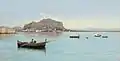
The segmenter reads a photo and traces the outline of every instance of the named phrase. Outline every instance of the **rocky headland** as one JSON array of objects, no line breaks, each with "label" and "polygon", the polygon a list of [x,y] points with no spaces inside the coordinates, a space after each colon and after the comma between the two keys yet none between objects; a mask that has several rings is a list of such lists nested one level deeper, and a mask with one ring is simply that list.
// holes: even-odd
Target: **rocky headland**
[{"label": "rocky headland", "polygon": [[23,30],[26,31],[32,31],[35,32],[33,31],[38,32],[49,32],[58,31],[62,31],[66,30],[65,27],[64,27],[62,22],[58,21],[48,18],[47,19],[43,19],[38,22],[36,22],[32,21],[32,22],[24,25]]}]

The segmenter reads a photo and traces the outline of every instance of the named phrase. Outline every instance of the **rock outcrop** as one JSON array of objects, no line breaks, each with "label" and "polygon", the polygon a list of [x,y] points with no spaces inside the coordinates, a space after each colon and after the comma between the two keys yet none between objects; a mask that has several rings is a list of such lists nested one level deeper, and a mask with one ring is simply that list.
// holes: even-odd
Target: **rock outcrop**
[{"label": "rock outcrop", "polygon": [[43,19],[38,22],[32,22],[23,26],[25,27],[23,28],[24,30],[28,29],[41,30],[64,30],[65,29],[62,22],[56,21],[49,18],[45,19]]},{"label": "rock outcrop", "polygon": [[22,27],[18,26],[12,28],[14,29],[14,30],[18,32],[22,31]]}]

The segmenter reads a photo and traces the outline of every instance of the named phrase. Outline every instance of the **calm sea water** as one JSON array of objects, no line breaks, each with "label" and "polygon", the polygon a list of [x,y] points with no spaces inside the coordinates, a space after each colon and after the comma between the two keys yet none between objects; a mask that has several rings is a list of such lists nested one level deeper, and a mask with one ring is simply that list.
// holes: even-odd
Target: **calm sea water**
[{"label": "calm sea water", "polygon": [[[105,39],[101,38],[95,38],[93,35],[97,32],[79,32],[79,33],[74,32],[68,33],[70,32],[67,32],[63,33],[58,33],[60,34],[52,33],[42,33],[38,34],[32,33],[21,33],[13,35],[5,35],[7,34],[0,35],[0,61],[120,61],[120,32],[103,32],[100,34],[104,35],[108,35],[108,38]],[[47,49],[42,50],[24,49],[22,48],[18,49],[16,44],[16,40],[27,41],[31,41],[32,38],[36,39],[38,41],[44,41],[45,38],[52,42],[47,43],[46,48]],[[81,35],[80,39],[70,39],[69,36],[72,35],[77,35],[75,34],[79,34]],[[84,37],[88,36],[89,38],[87,39]],[[55,41],[52,41],[53,40]]]}]

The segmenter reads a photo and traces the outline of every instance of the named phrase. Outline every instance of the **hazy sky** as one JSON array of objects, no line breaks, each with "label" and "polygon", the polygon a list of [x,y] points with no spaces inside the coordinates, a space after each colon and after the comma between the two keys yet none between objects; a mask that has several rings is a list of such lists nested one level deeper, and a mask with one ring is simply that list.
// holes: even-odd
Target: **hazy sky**
[{"label": "hazy sky", "polygon": [[107,28],[120,28],[120,0],[0,0],[0,25],[5,25],[9,26],[22,25],[26,23],[28,23],[35,20],[35,21],[38,20],[38,21],[45,16],[48,16],[54,19],[64,22],[64,26],[68,28],[80,29],[83,28],[90,27]]}]

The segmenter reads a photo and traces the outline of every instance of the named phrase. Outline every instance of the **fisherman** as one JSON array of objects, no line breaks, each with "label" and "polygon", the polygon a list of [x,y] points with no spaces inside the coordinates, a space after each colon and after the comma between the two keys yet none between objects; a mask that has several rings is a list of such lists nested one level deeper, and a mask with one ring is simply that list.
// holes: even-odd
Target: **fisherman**
[{"label": "fisherman", "polygon": [[32,39],[30,43],[33,43],[34,39]]},{"label": "fisherman", "polygon": [[45,42],[47,42],[47,39],[45,39]]},{"label": "fisherman", "polygon": [[16,41],[19,42],[19,40]]},{"label": "fisherman", "polygon": [[35,43],[36,43],[35,39],[34,42]]},{"label": "fisherman", "polygon": [[18,43],[21,41],[17,40]]}]

